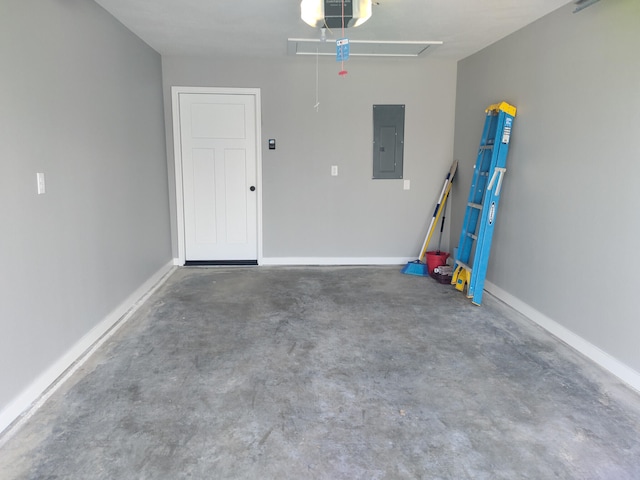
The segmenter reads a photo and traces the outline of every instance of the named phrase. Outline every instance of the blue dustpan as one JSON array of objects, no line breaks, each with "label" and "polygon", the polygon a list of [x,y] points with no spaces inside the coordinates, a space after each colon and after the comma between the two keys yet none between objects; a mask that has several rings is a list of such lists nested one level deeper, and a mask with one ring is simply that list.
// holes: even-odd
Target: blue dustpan
[{"label": "blue dustpan", "polygon": [[416,261],[409,262],[402,268],[401,273],[410,275],[423,276],[429,277],[427,265],[423,263],[418,260],[414,260]]}]

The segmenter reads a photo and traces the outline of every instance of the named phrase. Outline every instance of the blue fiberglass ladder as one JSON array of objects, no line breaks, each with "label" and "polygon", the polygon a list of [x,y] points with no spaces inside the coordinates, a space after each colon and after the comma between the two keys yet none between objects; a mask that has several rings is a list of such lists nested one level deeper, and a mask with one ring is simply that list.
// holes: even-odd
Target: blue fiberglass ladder
[{"label": "blue fiberglass ladder", "polygon": [[476,164],[474,170],[469,197],[454,265],[452,284],[461,292],[467,284],[467,297],[472,299],[473,304],[480,305],[482,298],[494,227],[499,204],[501,187],[506,170],[506,163],[513,120],[516,114],[516,108],[505,102],[488,106]]}]

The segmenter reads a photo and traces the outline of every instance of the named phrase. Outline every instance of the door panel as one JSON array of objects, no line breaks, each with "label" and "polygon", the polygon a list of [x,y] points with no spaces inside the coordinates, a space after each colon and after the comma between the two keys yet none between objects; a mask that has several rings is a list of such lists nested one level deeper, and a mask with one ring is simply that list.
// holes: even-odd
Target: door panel
[{"label": "door panel", "polygon": [[238,104],[197,103],[192,105],[191,112],[192,138],[219,139],[242,139],[246,138],[245,125],[245,116],[244,105]]},{"label": "door panel", "polygon": [[256,185],[257,167],[255,112],[254,95],[192,93],[181,93],[179,97],[181,153],[182,157],[185,249],[185,260],[195,261],[257,260],[257,200],[255,192],[249,188]]},{"label": "door panel", "polygon": [[226,197],[225,202],[226,209],[225,213],[227,237],[226,240],[228,244],[242,244],[247,242],[248,238],[247,222],[242,220],[249,215],[247,201],[247,192],[250,186],[246,182],[247,174],[246,155],[244,150],[236,149],[229,149],[225,151],[225,177],[226,181],[225,190]]},{"label": "door panel", "polygon": [[192,153],[193,169],[192,173],[193,183],[193,204],[190,208],[184,207],[188,214],[186,222],[192,222],[195,229],[195,242],[199,244],[211,244],[216,242],[217,236],[216,219],[214,214],[210,211],[209,205],[215,205],[215,190],[211,185],[215,185],[214,158],[214,150],[210,149],[193,149]]}]

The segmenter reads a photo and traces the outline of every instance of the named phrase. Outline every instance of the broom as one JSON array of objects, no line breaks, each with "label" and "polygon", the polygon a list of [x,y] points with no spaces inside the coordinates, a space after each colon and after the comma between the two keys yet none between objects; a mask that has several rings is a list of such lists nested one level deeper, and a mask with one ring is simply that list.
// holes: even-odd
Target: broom
[{"label": "broom", "polygon": [[406,263],[400,273],[423,276],[428,276],[425,261],[426,252],[430,241],[435,229],[435,225],[442,212],[451,189],[453,179],[457,169],[458,160],[454,160],[449,171],[446,175],[442,190],[438,199],[428,230],[427,235],[424,242],[417,260]]}]

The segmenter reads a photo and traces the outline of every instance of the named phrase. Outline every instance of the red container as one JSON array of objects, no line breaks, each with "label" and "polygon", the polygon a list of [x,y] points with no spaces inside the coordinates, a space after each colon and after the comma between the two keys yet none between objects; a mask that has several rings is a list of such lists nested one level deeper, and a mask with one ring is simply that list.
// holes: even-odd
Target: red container
[{"label": "red container", "polygon": [[431,277],[435,268],[442,265],[446,265],[447,258],[451,255],[446,252],[440,252],[432,251],[430,252],[426,252],[426,261],[427,265],[428,273]]}]

